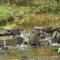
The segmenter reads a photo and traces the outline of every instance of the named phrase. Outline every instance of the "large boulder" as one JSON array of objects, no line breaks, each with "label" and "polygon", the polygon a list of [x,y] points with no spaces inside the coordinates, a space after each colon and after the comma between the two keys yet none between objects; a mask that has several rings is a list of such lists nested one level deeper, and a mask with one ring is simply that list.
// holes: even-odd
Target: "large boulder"
[{"label": "large boulder", "polygon": [[0,36],[4,35],[8,35],[9,34],[7,30],[0,28]]},{"label": "large boulder", "polygon": [[15,35],[20,35],[20,29],[18,28],[14,28],[16,29],[13,29],[9,32],[11,32],[11,35],[17,36]]},{"label": "large boulder", "polygon": [[53,42],[55,42],[60,43],[60,32],[56,31],[54,31],[52,36],[53,40]]},{"label": "large boulder", "polygon": [[24,39],[21,37],[16,37],[15,40],[17,40],[17,44],[20,45],[23,43]]},{"label": "large boulder", "polygon": [[35,32],[30,35],[29,44],[34,46],[38,46],[40,44],[39,39],[39,34],[36,32]]},{"label": "large boulder", "polygon": [[58,32],[57,35],[57,42],[60,43],[60,32]]}]

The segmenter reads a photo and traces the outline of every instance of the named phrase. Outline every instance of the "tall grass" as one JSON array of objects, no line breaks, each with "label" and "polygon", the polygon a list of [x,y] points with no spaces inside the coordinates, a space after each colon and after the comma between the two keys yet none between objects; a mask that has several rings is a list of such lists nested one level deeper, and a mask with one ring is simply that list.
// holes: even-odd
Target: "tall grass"
[{"label": "tall grass", "polygon": [[[50,26],[55,28],[55,27],[60,27],[60,5],[58,4],[59,2],[56,1],[56,0],[36,0],[32,6],[27,5],[28,6],[2,5],[2,6],[0,6],[0,21],[1,21],[1,19],[3,19],[3,18],[7,18],[12,15],[14,17],[16,13],[19,14],[20,17],[22,16],[22,18],[19,19],[17,22],[13,22],[13,24],[22,27],[22,28],[33,28],[34,26]],[[8,24],[9,24],[9,21]],[[4,21],[2,20],[2,21]],[[7,20],[6,20],[7,21]],[[12,22],[12,21],[11,21]],[[3,22],[4,23],[4,22]]]}]

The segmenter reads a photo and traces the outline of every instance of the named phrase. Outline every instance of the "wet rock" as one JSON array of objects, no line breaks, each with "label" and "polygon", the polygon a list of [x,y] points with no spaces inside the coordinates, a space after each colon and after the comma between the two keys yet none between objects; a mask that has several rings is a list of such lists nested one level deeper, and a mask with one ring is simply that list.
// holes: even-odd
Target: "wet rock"
[{"label": "wet rock", "polygon": [[32,46],[39,46],[39,34],[35,32],[30,35],[29,44]]},{"label": "wet rock", "polygon": [[12,28],[11,33],[13,36],[20,35],[20,29],[18,28],[14,29],[13,30]]},{"label": "wet rock", "polygon": [[4,35],[8,35],[8,31],[4,29],[0,29],[0,36]]},{"label": "wet rock", "polygon": [[21,37],[16,37],[15,40],[16,40],[18,45],[21,45],[23,43],[24,39]]},{"label": "wet rock", "polygon": [[56,31],[54,31],[53,35],[52,39],[53,37],[53,42],[55,42],[60,43],[60,32]]}]

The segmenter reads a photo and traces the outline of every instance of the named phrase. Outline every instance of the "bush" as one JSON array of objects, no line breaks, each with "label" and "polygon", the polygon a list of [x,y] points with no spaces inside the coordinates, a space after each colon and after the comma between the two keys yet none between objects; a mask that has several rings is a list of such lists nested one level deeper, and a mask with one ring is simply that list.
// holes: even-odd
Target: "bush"
[{"label": "bush", "polygon": [[12,17],[10,9],[10,7],[3,6],[3,8],[1,5],[0,10],[0,25],[5,25],[7,22],[12,21],[14,20],[10,19]]},{"label": "bush", "polygon": [[22,15],[28,14],[31,10],[29,7],[22,7],[19,9],[19,13]]},{"label": "bush", "polygon": [[0,9],[0,19],[6,18],[10,16],[11,16],[11,14],[4,10]]},{"label": "bush", "polygon": [[60,13],[60,8],[58,7],[46,7],[46,11],[50,13],[54,13],[55,14]]}]

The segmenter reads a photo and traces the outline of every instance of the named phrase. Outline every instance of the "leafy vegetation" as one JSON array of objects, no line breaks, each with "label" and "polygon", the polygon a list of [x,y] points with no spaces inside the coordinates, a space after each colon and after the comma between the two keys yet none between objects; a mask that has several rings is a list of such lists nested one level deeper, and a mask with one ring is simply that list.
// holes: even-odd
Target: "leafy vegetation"
[{"label": "leafy vegetation", "polygon": [[11,16],[11,14],[5,10],[1,9],[0,10],[0,19],[6,18],[10,16]]},{"label": "leafy vegetation", "polygon": [[[0,6],[0,24],[2,21],[2,25],[1,23],[0,26],[3,25],[3,26],[8,25],[6,23],[10,24],[9,23],[9,20],[7,18],[11,17],[12,15],[13,19],[15,15],[18,14],[19,14],[19,18],[21,19],[17,19],[17,22],[13,22],[14,26],[16,24],[18,26],[25,28],[33,28],[35,26],[45,26],[49,25],[47,26],[59,27],[60,25],[59,21],[60,23],[60,16],[59,18],[60,14],[60,1],[58,0],[45,0],[47,1],[43,0],[9,0],[11,1],[8,0],[6,3],[6,0],[1,0],[1,2],[0,3],[4,5],[1,5]],[[13,21],[15,20],[12,19],[10,19],[11,21],[10,25],[12,22]],[[52,26],[51,24],[52,22]],[[4,4],[3,3],[4,1]]]},{"label": "leafy vegetation", "polygon": [[19,14],[23,15],[27,14],[32,10],[28,7],[22,7],[20,8],[19,9]]}]

